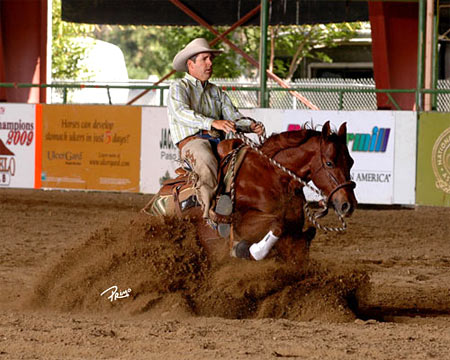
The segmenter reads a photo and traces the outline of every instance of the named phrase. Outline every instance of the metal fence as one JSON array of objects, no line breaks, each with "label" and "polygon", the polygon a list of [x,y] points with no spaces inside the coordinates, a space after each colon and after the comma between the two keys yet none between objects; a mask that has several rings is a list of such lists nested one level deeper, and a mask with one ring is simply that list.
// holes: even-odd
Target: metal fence
[{"label": "metal fence", "polygon": [[[437,111],[444,112],[450,112],[450,93],[443,93],[437,95]],[[450,80],[439,80],[437,85],[437,89],[440,90],[450,90]]]},{"label": "metal fence", "polygon": [[[86,83],[82,85],[71,82],[56,82],[49,86],[51,90],[50,103],[56,103],[125,104],[145,90],[150,90],[142,97],[136,101],[133,105],[165,106],[168,88],[171,81],[164,82],[157,87],[146,81],[135,80],[125,83]],[[299,79],[289,83],[290,89],[295,89],[314,104],[321,110],[377,110],[376,92],[383,92],[396,104],[391,94],[397,92],[415,92],[415,89],[403,90],[376,90],[374,79]],[[236,106],[240,108],[253,108],[258,107],[258,101],[259,87],[258,80],[250,79],[213,79],[212,82],[225,89]],[[268,87],[270,94],[269,108],[284,109],[308,109],[305,105],[294,96],[274,82],[268,81]],[[436,111],[443,112],[450,112],[450,80],[438,80],[437,89],[431,92],[436,95]]]},{"label": "metal fence", "polygon": [[[377,110],[377,104],[376,93],[384,91],[377,91],[375,85],[374,79],[363,78],[365,79],[299,79],[294,81],[289,84],[291,88],[296,89],[305,97],[322,110]],[[303,103],[284,89],[279,87],[276,83],[269,83],[270,97],[269,102],[271,108],[284,109],[308,109]],[[216,84],[224,86],[228,89],[228,93],[236,105],[241,108],[248,108],[257,107],[258,101],[258,90],[251,92],[237,89],[229,91],[229,86],[236,86],[236,80],[232,80],[216,79]],[[443,112],[450,112],[450,80],[439,80],[437,85],[436,98],[436,111]],[[394,90],[390,93],[385,92],[395,104],[390,94],[397,92],[414,92],[413,88],[410,90]],[[252,82],[246,81],[244,86],[249,87],[258,87],[257,81]]]},{"label": "metal fence", "polygon": [[[288,84],[291,88],[296,88],[305,97],[320,109],[325,110],[375,110],[377,107],[375,93],[370,93],[356,92],[346,93],[345,90],[375,90],[375,84],[373,79],[302,79],[293,81]],[[274,82],[269,82],[268,87],[270,91],[269,103],[271,108],[284,109],[307,109],[307,107],[299,100],[280,87]],[[249,95],[249,91],[237,90],[228,91],[229,96],[238,107],[245,108],[257,107],[258,99],[258,91],[253,91]],[[227,87],[235,86],[237,82],[230,80],[216,79],[216,84]],[[245,81],[242,86],[249,87],[258,87],[258,82]]]}]

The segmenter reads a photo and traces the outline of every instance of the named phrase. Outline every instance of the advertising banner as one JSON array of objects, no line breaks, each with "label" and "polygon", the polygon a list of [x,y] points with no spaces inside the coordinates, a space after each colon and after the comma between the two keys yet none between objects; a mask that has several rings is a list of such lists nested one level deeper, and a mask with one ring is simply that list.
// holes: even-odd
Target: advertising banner
[{"label": "advertising banner", "polygon": [[[352,112],[264,109],[247,109],[240,111],[245,115],[264,123],[268,137],[273,133],[299,129],[306,126],[319,128],[329,119],[333,129],[337,130],[343,122],[347,122],[347,142],[351,156],[356,161],[350,174],[357,185],[355,192],[359,202],[369,204],[414,204],[415,194],[416,112],[372,111],[358,111]],[[169,131],[166,108],[144,107],[142,113],[141,193],[154,193],[158,191],[163,179],[176,177],[174,170],[179,167],[178,150],[172,142]],[[308,199],[317,199],[312,191],[305,190]],[[249,136],[256,140],[256,136]]]},{"label": "advertising banner", "polygon": [[[179,152],[178,148],[173,143],[170,134],[166,107],[142,107],[142,113],[141,174],[140,191],[144,193],[156,193],[165,179],[176,177],[175,170],[180,167]],[[269,132],[278,132],[281,128],[281,121],[275,121],[265,120],[263,114],[256,109],[248,110],[241,110],[243,115],[252,117],[264,123]],[[256,141],[256,135],[252,138]]]},{"label": "advertising banner", "polygon": [[423,205],[450,206],[450,113],[421,113],[419,120],[418,153],[417,182],[417,203]]},{"label": "advertising banner", "polygon": [[174,170],[180,166],[178,148],[174,145],[170,136],[166,107],[142,107],[142,114],[141,161],[141,174],[140,191],[144,193],[156,193],[165,179],[177,177]]},{"label": "advertising banner", "polygon": [[42,146],[42,187],[53,188],[122,191],[139,192],[139,186],[141,109],[137,107],[124,106],[47,105],[42,110],[43,141]]},{"label": "advertising banner", "polygon": [[[356,182],[355,194],[359,202],[374,204],[392,204],[394,197],[394,182],[393,178],[394,170],[394,153],[395,121],[394,112],[357,111],[353,112],[331,111],[285,111],[283,122],[283,131],[297,130],[306,127],[319,129],[326,121],[330,121],[332,128],[337,131],[342,123],[347,122],[347,144],[354,163],[351,172],[352,180]],[[314,193],[304,190],[308,198],[314,198]]]},{"label": "advertising banner", "polygon": [[23,104],[2,104],[0,106],[0,188],[4,187],[19,188],[32,188],[39,187],[39,173],[36,177],[36,166],[35,168],[36,156],[40,156],[40,153],[35,150],[40,148],[40,138],[39,134],[40,122],[40,118],[36,116],[36,108],[41,105]]}]

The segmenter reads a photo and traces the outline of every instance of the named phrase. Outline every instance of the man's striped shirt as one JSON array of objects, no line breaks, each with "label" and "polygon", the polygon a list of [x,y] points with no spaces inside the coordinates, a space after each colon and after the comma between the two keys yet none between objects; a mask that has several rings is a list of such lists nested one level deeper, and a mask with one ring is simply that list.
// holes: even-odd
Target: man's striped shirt
[{"label": "man's striped shirt", "polygon": [[184,78],[173,82],[170,87],[167,102],[168,114],[170,130],[172,140],[175,144],[187,137],[195,134],[202,130],[211,130],[211,125],[214,120],[230,120],[235,121],[243,116],[232,103],[228,95],[217,86],[208,82],[203,87],[200,81],[187,73]]}]

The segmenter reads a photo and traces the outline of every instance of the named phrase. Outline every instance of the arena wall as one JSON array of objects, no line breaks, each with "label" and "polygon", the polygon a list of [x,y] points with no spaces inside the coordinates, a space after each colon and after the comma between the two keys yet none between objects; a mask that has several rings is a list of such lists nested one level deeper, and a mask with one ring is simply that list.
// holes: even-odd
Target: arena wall
[{"label": "arena wall", "polygon": [[[42,105],[0,104],[0,139],[4,145],[0,152],[2,159],[0,170],[5,174],[5,181],[0,186],[6,187],[122,191],[154,193],[158,190],[163,179],[175,176],[175,170],[179,165],[178,151],[171,140],[168,127],[166,107],[111,106],[105,105]],[[417,132],[417,113],[407,111],[320,111],[265,109],[244,109],[242,113],[264,123],[268,134],[310,126],[319,126],[329,120],[336,130],[342,123],[347,122],[348,143],[350,152],[355,161],[351,176],[357,184],[356,193],[359,203],[374,204],[415,204]],[[10,124],[33,124],[30,144],[18,142],[14,146],[14,138]],[[17,165],[24,164],[24,170],[18,170],[6,181],[6,172],[11,171],[11,157]]]},{"label": "arena wall", "polygon": [[450,206],[450,113],[430,113],[420,113],[419,122],[418,155],[417,188],[417,203],[421,205]]},{"label": "arena wall", "polygon": [[38,105],[28,104],[0,104],[0,187],[25,188],[31,188],[40,187],[40,173],[38,170],[41,157],[41,134],[39,130],[41,127],[39,114],[37,110]]}]

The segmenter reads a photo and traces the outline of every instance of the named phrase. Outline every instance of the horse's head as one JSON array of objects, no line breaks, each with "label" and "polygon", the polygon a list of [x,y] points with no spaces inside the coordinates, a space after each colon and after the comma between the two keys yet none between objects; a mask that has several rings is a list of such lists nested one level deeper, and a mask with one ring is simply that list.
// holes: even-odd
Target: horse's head
[{"label": "horse's head", "polygon": [[351,179],[350,170],[354,162],[349,153],[346,142],[347,131],[345,123],[341,125],[337,133],[333,133],[330,129],[330,125],[327,121],[323,127],[318,141],[320,146],[320,151],[317,151],[312,160],[311,165],[311,178],[314,183],[327,197],[327,206],[333,205],[338,214],[342,216],[350,216],[357,205],[357,201],[353,191],[355,184]]}]

